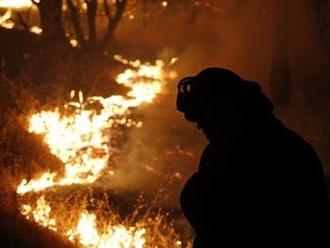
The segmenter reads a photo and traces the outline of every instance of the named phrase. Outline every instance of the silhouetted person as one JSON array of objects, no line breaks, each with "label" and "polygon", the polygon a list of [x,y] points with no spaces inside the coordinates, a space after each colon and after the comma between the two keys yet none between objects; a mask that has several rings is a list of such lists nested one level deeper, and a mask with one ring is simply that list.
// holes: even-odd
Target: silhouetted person
[{"label": "silhouetted person", "polygon": [[194,248],[225,247],[299,247],[330,247],[329,242],[330,206],[321,162],[313,148],[300,136],[283,125],[273,114],[273,105],[262,92],[259,84],[241,79],[238,75],[228,70],[219,68],[207,68],[195,76],[182,79],[178,86],[177,107],[187,120],[197,123],[198,128],[202,129],[210,143],[204,151],[201,158],[198,172],[193,175],[182,190],[181,203],[183,212],[196,233]]}]

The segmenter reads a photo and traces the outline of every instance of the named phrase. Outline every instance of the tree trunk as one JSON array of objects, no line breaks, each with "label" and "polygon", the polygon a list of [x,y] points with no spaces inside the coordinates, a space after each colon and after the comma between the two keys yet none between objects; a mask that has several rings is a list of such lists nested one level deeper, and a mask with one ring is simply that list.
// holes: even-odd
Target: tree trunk
[{"label": "tree trunk", "polygon": [[100,44],[100,48],[99,50],[103,51],[107,49],[112,41],[114,36],[115,31],[121,19],[125,9],[127,2],[127,0],[116,0],[116,6],[115,15],[111,16],[107,2],[107,0],[104,0],[104,7],[106,14],[108,18],[108,30]]},{"label": "tree trunk", "polygon": [[97,0],[88,0],[87,2],[86,0],[87,8],[87,17],[88,21],[89,39],[89,46],[93,48],[94,46],[95,48],[96,40],[96,20],[97,4]]},{"label": "tree trunk", "polygon": [[75,32],[76,38],[78,41],[81,47],[84,47],[85,45],[85,40],[81,26],[81,21],[79,13],[79,9],[76,7],[72,1],[73,0],[67,0],[67,5],[70,12],[72,25]]},{"label": "tree trunk", "polygon": [[43,32],[42,34],[44,39],[49,42],[53,42],[66,40],[65,39],[65,33],[62,26],[62,0],[40,0],[40,2],[38,5],[40,13],[41,25]]},{"label": "tree trunk", "polygon": [[71,53],[72,49],[68,40],[65,34],[62,21],[62,8],[63,0],[32,0],[38,7],[39,11],[42,31],[41,40],[42,38],[42,44],[40,48],[41,54],[38,60],[38,75],[37,82],[41,85],[51,85],[62,81],[62,73],[59,73],[66,69],[66,63],[67,59]]}]

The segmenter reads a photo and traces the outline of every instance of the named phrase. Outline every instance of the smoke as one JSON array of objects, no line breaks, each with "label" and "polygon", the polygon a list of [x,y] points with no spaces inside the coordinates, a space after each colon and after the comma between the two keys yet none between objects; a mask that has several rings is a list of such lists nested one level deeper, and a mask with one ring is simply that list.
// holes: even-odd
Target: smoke
[{"label": "smoke", "polygon": [[[180,77],[195,74],[206,67],[215,66],[229,68],[245,78],[261,83],[263,90],[271,97],[273,92],[270,84],[273,58],[283,51],[279,45],[283,40],[275,31],[283,1],[268,1],[251,0],[247,1],[221,1],[224,8],[219,12],[194,7],[187,1],[185,8],[176,7],[156,16],[144,19],[137,16],[136,20],[123,22],[117,34],[117,44],[122,53],[143,59],[158,58],[166,59],[174,55],[180,58],[174,68]],[[185,122],[175,108],[176,80],[168,84],[165,92],[151,106],[140,109],[139,114],[144,123],[143,127],[129,132],[128,141],[123,148],[124,159],[118,172],[120,176],[111,184],[122,187],[142,189],[153,194],[152,188],[170,179],[175,182],[174,186],[168,188],[174,192],[172,201],[176,202],[183,182],[197,169],[199,156],[207,142],[201,133],[197,131],[195,126]],[[287,22],[287,44],[292,95],[287,103],[281,104],[275,102],[276,114],[291,128],[301,134],[315,146],[323,161],[326,171],[330,172],[330,157],[327,151],[330,145],[330,133],[328,129],[330,118],[328,111],[330,100],[327,68],[330,62],[325,58],[321,40],[317,35],[317,24],[311,0],[292,0],[287,3],[290,9]],[[187,151],[194,155],[190,156],[183,155]]]},{"label": "smoke", "polygon": [[197,168],[199,157],[202,150],[206,143],[202,134],[195,130],[188,124],[184,122],[183,117],[176,113],[171,95],[163,95],[158,97],[155,103],[143,106],[139,109],[136,117],[143,122],[142,128],[135,128],[127,131],[127,138],[121,149],[120,157],[117,166],[114,170],[115,176],[105,180],[111,188],[145,193],[147,198],[155,199],[159,196],[157,204],[165,208],[177,208],[179,201],[179,194],[183,185],[188,178]]}]

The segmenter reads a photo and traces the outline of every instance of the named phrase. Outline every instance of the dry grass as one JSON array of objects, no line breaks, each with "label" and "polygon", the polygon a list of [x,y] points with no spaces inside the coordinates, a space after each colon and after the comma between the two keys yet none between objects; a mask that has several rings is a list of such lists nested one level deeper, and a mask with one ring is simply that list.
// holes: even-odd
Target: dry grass
[{"label": "dry grass", "polygon": [[146,229],[146,248],[157,247],[162,248],[173,247],[178,240],[183,241],[182,247],[192,247],[190,242],[192,234],[186,231],[186,225],[181,212],[175,209],[162,210],[159,204],[160,198],[165,195],[163,190],[153,198],[142,197],[139,192],[114,192],[108,189],[92,188],[82,188],[74,187],[44,192],[47,200],[52,207],[51,216],[56,219],[58,229],[56,233],[27,220],[19,214],[19,206],[24,203],[34,204],[40,195],[36,194],[27,195],[18,199],[15,191],[17,184],[23,178],[32,178],[46,170],[53,170],[60,171],[63,166],[59,160],[50,153],[47,146],[42,142],[41,138],[26,131],[27,118],[33,112],[39,109],[41,104],[38,100],[31,84],[25,80],[19,79],[14,81],[0,76],[0,117],[1,121],[0,132],[0,215],[1,230],[0,235],[0,247],[25,247],[29,248],[40,247],[77,247],[79,242],[73,243],[68,241],[64,238],[67,230],[76,226],[81,212],[85,210],[96,215],[98,230],[102,231],[111,226],[121,224],[127,227],[132,226]]}]

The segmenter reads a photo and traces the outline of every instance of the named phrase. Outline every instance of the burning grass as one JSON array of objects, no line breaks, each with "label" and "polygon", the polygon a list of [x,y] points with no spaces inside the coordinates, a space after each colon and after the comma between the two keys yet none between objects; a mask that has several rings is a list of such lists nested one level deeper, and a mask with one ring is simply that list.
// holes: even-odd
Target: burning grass
[{"label": "burning grass", "polygon": [[144,64],[139,61],[129,61],[117,55],[116,59],[131,67],[117,76],[117,82],[129,88],[127,95],[111,96],[107,98],[97,96],[84,99],[81,92],[71,92],[72,100],[61,107],[30,113],[25,133],[35,133],[30,137],[34,137],[40,142],[40,138],[49,149],[49,155],[58,162],[59,166],[48,167],[47,161],[43,161],[46,169],[37,175],[24,178],[18,185],[16,191],[19,196],[15,203],[19,211],[26,219],[47,229],[60,239],[69,240],[74,246],[95,248],[104,247],[190,247],[189,238],[181,238],[174,226],[174,221],[178,221],[179,214],[169,210],[163,210],[155,205],[153,200],[143,201],[143,197],[123,195],[116,200],[111,189],[95,187],[95,183],[106,174],[109,178],[116,177],[116,171],[110,162],[114,155],[112,151],[116,149],[123,135],[129,127],[141,127],[142,123],[131,118],[135,108],[142,104],[151,103],[160,92],[168,77],[173,74],[166,71],[164,62],[159,60],[152,64],[148,63]]},{"label": "burning grass", "polygon": [[[89,184],[94,182],[102,175],[102,171],[107,167],[107,163],[111,154],[112,145],[116,142],[116,134],[121,127],[142,126],[141,122],[136,122],[130,118],[131,109],[136,107],[144,103],[150,103],[160,92],[166,78],[163,61],[157,60],[154,65],[147,63],[143,65],[139,60],[129,63],[134,69],[127,69],[122,73],[117,76],[117,82],[124,85],[130,89],[126,96],[117,95],[106,98],[97,96],[91,97],[84,102],[83,97],[81,92],[78,93],[78,100],[69,102],[64,105],[65,114],[61,113],[59,107],[49,111],[43,111],[33,114],[29,120],[28,131],[43,136],[45,143],[49,146],[50,152],[62,161],[65,166],[63,176],[59,176],[56,172],[47,172],[41,175],[39,179],[34,179],[29,181],[23,180],[17,188],[17,193],[21,195],[33,191],[39,191],[54,186],[62,186],[74,184]],[[75,91],[70,95],[74,97]],[[93,108],[96,104],[99,108]]]},{"label": "burning grass", "polygon": [[180,236],[178,230],[173,227],[175,226],[174,217],[178,218],[178,213],[168,211],[164,211],[154,206],[153,202],[145,201],[144,195],[139,195],[123,193],[120,197],[115,193],[108,190],[100,189],[85,189],[71,188],[70,190],[66,189],[61,192],[56,191],[45,194],[34,194],[26,195],[20,199],[21,212],[29,219],[53,231],[70,240],[76,245],[80,247],[162,247],[191,247],[191,243],[185,243]]}]

